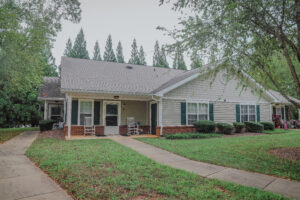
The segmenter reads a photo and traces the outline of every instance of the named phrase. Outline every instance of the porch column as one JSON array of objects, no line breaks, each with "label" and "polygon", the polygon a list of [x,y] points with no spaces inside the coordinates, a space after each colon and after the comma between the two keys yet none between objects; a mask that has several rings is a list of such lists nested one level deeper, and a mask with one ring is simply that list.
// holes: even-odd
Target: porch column
[{"label": "porch column", "polygon": [[47,120],[48,116],[48,104],[47,100],[45,100],[44,109],[44,120]]},{"label": "porch column", "polygon": [[162,115],[163,107],[162,103],[162,99],[160,97],[159,104],[159,119],[160,131],[160,135],[164,134],[163,133],[163,126],[162,119],[163,119]]},{"label": "porch column", "polygon": [[68,96],[67,97],[67,118],[68,134],[68,139],[70,139],[71,135],[71,116],[72,104],[71,106],[72,102],[72,98]]},{"label": "porch column", "polygon": [[66,98],[64,99],[64,103],[63,116],[63,121],[65,124],[66,120],[66,105],[67,101],[66,103]]}]

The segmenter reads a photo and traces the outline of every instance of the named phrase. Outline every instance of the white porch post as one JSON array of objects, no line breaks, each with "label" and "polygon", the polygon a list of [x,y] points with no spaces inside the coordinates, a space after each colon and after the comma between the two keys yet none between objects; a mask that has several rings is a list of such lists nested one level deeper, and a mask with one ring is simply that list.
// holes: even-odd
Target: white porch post
[{"label": "white porch post", "polygon": [[163,107],[162,103],[162,99],[160,97],[159,104],[159,119],[160,131],[160,135],[164,134],[162,133],[163,129],[163,124],[162,119],[163,119],[162,115]]},{"label": "white porch post", "polygon": [[72,98],[68,96],[67,97],[67,118],[68,134],[68,139],[70,139],[71,135],[71,113],[72,107],[71,102],[72,104]]},{"label": "white porch post", "polygon": [[48,116],[48,104],[47,100],[45,100],[44,109],[44,120],[47,120]]},{"label": "white porch post", "polygon": [[66,105],[67,101],[66,103],[66,97],[64,100],[64,104],[63,117],[63,121],[65,124],[66,120]]}]

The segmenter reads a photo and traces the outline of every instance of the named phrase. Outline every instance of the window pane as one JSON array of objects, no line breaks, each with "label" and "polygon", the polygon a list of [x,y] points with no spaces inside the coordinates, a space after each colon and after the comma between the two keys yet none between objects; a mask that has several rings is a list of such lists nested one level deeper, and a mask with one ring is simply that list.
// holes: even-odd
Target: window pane
[{"label": "window pane", "polygon": [[90,114],[80,114],[80,125],[84,125],[84,121],[85,117],[92,117],[92,115]]},{"label": "window pane", "polygon": [[241,122],[243,122],[248,121],[248,115],[241,115]]},{"label": "window pane", "polygon": [[251,115],[255,115],[255,105],[249,105],[249,114]]},{"label": "window pane", "polygon": [[80,104],[80,113],[83,114],[91,114],[92,112],[92,102],[85,101],[81,101]]},{"label": "window pane", "polygon": [[60,115],[60,107],[51,107],[51,115]]},{"label": "window pane", "polygon": [[195,103],[188,103],[188,113],[191,114],[197,114],[197,104]]},{"label": "window pane", "polygon": [[241,105],[241,115],[246,114],[248,114],[248,106],[246,105]]},{"label": "window pane", "polygon": [[249,121],[257,121],[255,119],[255,115],[249,115]]},{"label": "window pane", "polygon": [[118,105],[114,104],[107,104],[106,107],[106,114],[111,115],[118,115]]},{"label": "window pane", "polygon": [[198,115],[198,119],[201,120],[207,120],[207,114],[203,115]]},{"label": "window pane", "polygon": [[197,113],[202,114],[207,114],[208,112],[208,108],[207,104],[199,104],[199,112]]},{"label": "window pane", "polygon": [[193,122],[197,121],[197,115],[193,115],[189,114],[188,117],[188,125],[193,125]]}]

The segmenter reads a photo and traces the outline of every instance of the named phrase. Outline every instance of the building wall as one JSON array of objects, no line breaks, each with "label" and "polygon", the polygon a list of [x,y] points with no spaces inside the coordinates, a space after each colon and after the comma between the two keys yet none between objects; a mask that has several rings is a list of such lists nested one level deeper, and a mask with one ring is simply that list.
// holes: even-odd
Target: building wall
[{"label": "building wall", "polygon": [[127,117],[134,117],[136,122],[140,122],[141,125],[149,125],[149,109],[148,104],[150,104],[146,101],[121,101],[121,125],[127,125]]}]

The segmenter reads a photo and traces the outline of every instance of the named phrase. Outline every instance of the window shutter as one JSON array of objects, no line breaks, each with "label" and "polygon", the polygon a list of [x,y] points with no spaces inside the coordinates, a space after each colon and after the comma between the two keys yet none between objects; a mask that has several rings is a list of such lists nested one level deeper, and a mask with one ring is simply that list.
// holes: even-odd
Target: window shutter
[{"label": "window shutter", "polygon": [[239,122],[240,122],[240,105],[238,104],[236,104],[236,121]]},{"label": "window shutter", "polygon": [[181,102],[181,125],[186,125],[186,102]]},{"label": "window shutter", "polygon": [[214,107],[213,103],[209,103],[209,120],[214,121]]},{"label": "window shutter", "polygon": [[256,110],[257,122],[260,122],[260,105],[256,105]]},{"label": "window shutter", "polygon": [[94,101],[94,125],[100,125],[100,102],[98,101]]},{"label": "window shutter", "polygon": [[73,125],[77,125],[78,119],[78,100],[72,100],[72,110],[71,114],[72,112],[71,119],[71,124]]},{"label": "window shutter", "polygon": [[286,120],[289,120],[289,106],[285,106],[285,112],[286,116],[285,114]]}]

